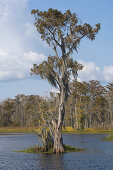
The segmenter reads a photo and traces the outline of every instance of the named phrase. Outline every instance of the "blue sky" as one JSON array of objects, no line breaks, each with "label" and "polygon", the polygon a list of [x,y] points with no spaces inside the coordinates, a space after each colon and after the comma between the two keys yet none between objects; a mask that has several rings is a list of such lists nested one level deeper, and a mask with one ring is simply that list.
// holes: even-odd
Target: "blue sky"
[{"label": "blue sky", "polygon": [[30,76],[30,69],[34,63],[38,64],[47,58],[48,55],[52,53],[51,49],[47,45],[46,43],[42,41],[34,26],[34,19],[30,13],[32,9],[47,10],[48,8],[52,8],[60,10],[63,12],[69,8],[72,12],[76,12],[79,18],[81,23],[87,22],[93,26],[97,23],[101,23],[101,29],[93,42],[86,39],[82,40],[78,53],[74,53],[73,55],[78,61],[84,65],[84,69],[79,73],[79,80],[90,80],[95,79],[99,80],[102,84],[106,84],[109,82],[113,82],[113,0],[61,0],[10,0],[0,0],[0,100],[2,100],[9,97],[12,98],[18,94],[23,94],[27,95],[31,94],[48,95],[49,91],[54,89],[47,82],[35,77],[35,78]]}]

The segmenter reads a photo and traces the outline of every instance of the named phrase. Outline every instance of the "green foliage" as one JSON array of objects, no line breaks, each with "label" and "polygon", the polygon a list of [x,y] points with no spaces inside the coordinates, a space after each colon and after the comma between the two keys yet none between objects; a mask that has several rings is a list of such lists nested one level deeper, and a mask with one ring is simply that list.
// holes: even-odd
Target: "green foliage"
[{"label": "green foliage", "polygon": [[85,149],[80,148],[76,148],[73,146],[68,145],[64,145],[64,148],[65,152],[74,152],[85,151]]},{"label": "green foliage", "polygon": [[[74,82],[72,87],[71,85],[71,95],[70,95],[66,104],[66,109],[65,126],[72,126],[71,122],[73,117],[74,128],[75,127],[76,128],[77,123],[83,125],[84,128],[93,127],[108,129],[112,127],[113,102],[113,100],[112,85],[109,84],[110,88],[105,88],[100,85],[101,84],[94,81],[92,83],[90,82]],[[56,96],[48,100],[46,100],[38,96],[31,95],[29,96],[21,95],[17,95],[14,100],[10,99],[3,101],[0,105],[0,126],[22,126],[26,127],[31,126],[35,126],[39,129],[45,123],[47,119],[50,123],[54,117],[57,121],[58,111],[58,97]],[[19,123],[24,119],[24,125]],[[90,123],[90,117],[92,121]],[[47,127],[49,127],[48,124]],[[44,115],[44,120],[43,118]]]},{"label": "green foliage", "polygon": [[[16,151],[19,152],[32,153],[43,153],[47,154],[54,153],[53,148],[49,148],[49,150],[45,150],[47,149],[43,146],[36,146],[38,145],[34,146],[22,151]],[[65,152],[63,153],[70,152],[76,152],[85,151],[85,149],[79,148],[75,148],[74,146],[64,145],[64,150]]]},{"label": "green foliage", "polygon": [[63,133],[66,134],[106,134],[113,133],[113,131],[111,130],[97,129],[90,128],[86,129],[86,128],[83,130],[76,130],[75,128],[72,130],[66,130],[67,128],[63,130]]},{"label": "green foliage", "polygon": [[[47,79],[50,84],[56,88],[60,89],[61,87],[61,78],[60,78],[62,75],[62,62],[63,62],[62,58],[58,58],[55,56],[49,56],[47,61],[42,62],[40,65],[36,65],[35,63],[33,69],[31,69],[31,74],[33,74],[33,73],[37,75],[41,75],[39,76],[43,79]],[[75,61],[74,62],[72,58],[70,58],[67,64],[66,80],[69,82],[70,81],[70,77],[71,75],[75,76],[77,72],[78,71],[82,69],[83,67],[83,66]]]},{"label": "green foliage", "polygon": [[[70,54],[73,53],[73,50],[77,50],[79,44],[81,39],[84,37],[86,37],[94,41],[95,37],[95,36],[98,32],[100,28],[100,24],[96,24],[96,27],[94,28],[90,25],[86,23],[84,25],[80,25],[76,13],[71,13],[69,9],[64,13],[55,9],[50,8],[48,11],[41,11],[33,9],[31,13],[34,15],[35,19],[35,25],[37,29],[37,31],[41,34],[41,38],[47,42],[53,49],[55,53],[55,56],[49,56],[47,61],[43,62],[39,65],[34,64],[33,68],[31,69],[31,73],[34,74],[38,75],[43,79],[47,79],[49,83],[60,91],[60,94],[62,93],[61,90],[65,89],[64,90],[65,100],[66,101],[70,92],[69,87],[70,77],[72,74],[75,79],[77,75],[77,71],[82,69],[84,67],[83,66],[79,64],[70,57]],[[60,49],[61,53],[58,53]]]},{"label": "green foliage", "polygon": [[54,43],[59,46],[61,46],[60,42],[62,39],[63,36],[65,47],[70,50],[67,52],[71,53],[70,52],[72,53],[73,49],[77,50],[77,47],[81,41],[79,40],[85,36],[90,39],[93,40],[95,39],[95,36],[98,32],[100,28],[100,24],[96,24],[96,27],[94,28],[90,25],[86,23],[84,25],[80,25],[79,22],[78,18],[76,14],[77,13],[72,13],[70,12],[72,11],[68,10],[64,13],[55,9],[50,8],[48,11],[41,11],[33,9],[31,13],[34,15],[35,19],[35,25],[37,29],[37,30],[41,35],[42,39],[47,41],[48,44],[53,46],[53,42]]}]

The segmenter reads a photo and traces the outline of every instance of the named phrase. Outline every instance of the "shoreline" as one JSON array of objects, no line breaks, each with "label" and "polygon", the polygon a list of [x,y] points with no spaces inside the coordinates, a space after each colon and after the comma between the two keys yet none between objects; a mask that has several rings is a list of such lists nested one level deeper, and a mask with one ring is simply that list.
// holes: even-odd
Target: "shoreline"
[{"label": "shoreline", "polygon": [[[16,135],[29,134],[29,135],[33,134],[37,134],[39,131],[39,129],[35,127],[36,128],[32,127],[28,127],[30,128],[24,127],[7,127],[3,128],[4,127],[0,128],[0,135]],[[61,133],[66,134],[109,134],[113,133],[113,130],[109,130],[95,129],[91,128],[83,130],[77,130],[73,128],[73,129],[69,127],[67,127],[61,131],[63,132]]]}]

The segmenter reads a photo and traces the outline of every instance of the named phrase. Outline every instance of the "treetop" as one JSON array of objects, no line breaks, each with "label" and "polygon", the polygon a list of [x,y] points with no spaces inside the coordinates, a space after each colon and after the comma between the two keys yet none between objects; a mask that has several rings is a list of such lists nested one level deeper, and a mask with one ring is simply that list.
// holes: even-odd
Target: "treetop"
[{"label": "treetop", "polygon": [[98,32],[100,28],[100,23],[96,24],[94,29],[90,24],[84,23],[82,26],[80,23],[78,17],[76,13],[71,13],[70,9],[65,11],[67,12],[63,13],[60,11],[59,10],[50,8],[48,11],[41,11],[33,9],[31,13],[32,14],[34,15],[35,19],[35,25],[37,29],[37,31],[41,34],[41,38],[44,40],[46,40],[49,45],[54,47],[59,46],[61,49],[63,44],[65,44],[65,50],[69,49],[68,50],[67,53],[69,54],[73,52],[73,50],[77,50],[78,44],[79,46],[80,40],[84,37],[86,37],[91,40],[94,40],[96,35]]}]

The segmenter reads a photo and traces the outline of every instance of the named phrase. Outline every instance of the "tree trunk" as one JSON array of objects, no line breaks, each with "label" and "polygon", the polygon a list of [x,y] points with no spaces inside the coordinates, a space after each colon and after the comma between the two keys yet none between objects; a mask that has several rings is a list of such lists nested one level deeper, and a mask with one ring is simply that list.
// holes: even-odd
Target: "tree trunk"
[{"label": "tree trunk", "polygon": [[58,124],[55,124],[54,132],[55,130],[54,137],[54,152],[57,153],[63,153],[64,151],[63,143],[62,132],[62,128],[64,119],[65,111],[65,106],[64,93],[62,93],[61,96],[59,108],[59,111]]},{"label": "tree trunk", "polygon": [[[74,108],[75,103],[71,103],[73,104],[71,106],[71,110],[70,108],[71,112],[71,127],[74,128],[74,111],[75,113]],[[74,101],[74,97],[73,100],[72,102]]]},{"label": "tree trunk", "polygon": [[61,128],[56,127],[55,129],[54,138],[54,152],[57,153],[63,153],[64,151],[63,143],[62,132],[62,128],[60,127]]},{"label": "tree trunk", "polygon": [[59,106],[59,112],[58,123],[55,124],[54,129],[54,152],[57,153],[63,153],[64,151],[63,143],[62,132],[63,123],[65,114],[65,102],[66,100],[65,93],[66,95],[65,90],[66,89],[62,88],[60,98],[60,99],[59,103],[60,101]]},{"label": "tree trunk", "polygon": [[64,120],[65,112],[65,104],[67,100],[68,96],[69,89],[68,85],[67,72],[67,65],[68,59],[66,55],[64,41],[63,37],[61,37],[61,42],[62,46],[61,44],[62,56],[62,75],[60,83],[60,93],[59,100],[60,98],[59,103],[59,113],[58,122],[55,126],[54,131],[55,129],[54,138],[54,152],[57,153],[63,153],[64,151],[63,141],[62,134],[62,128]]}]

